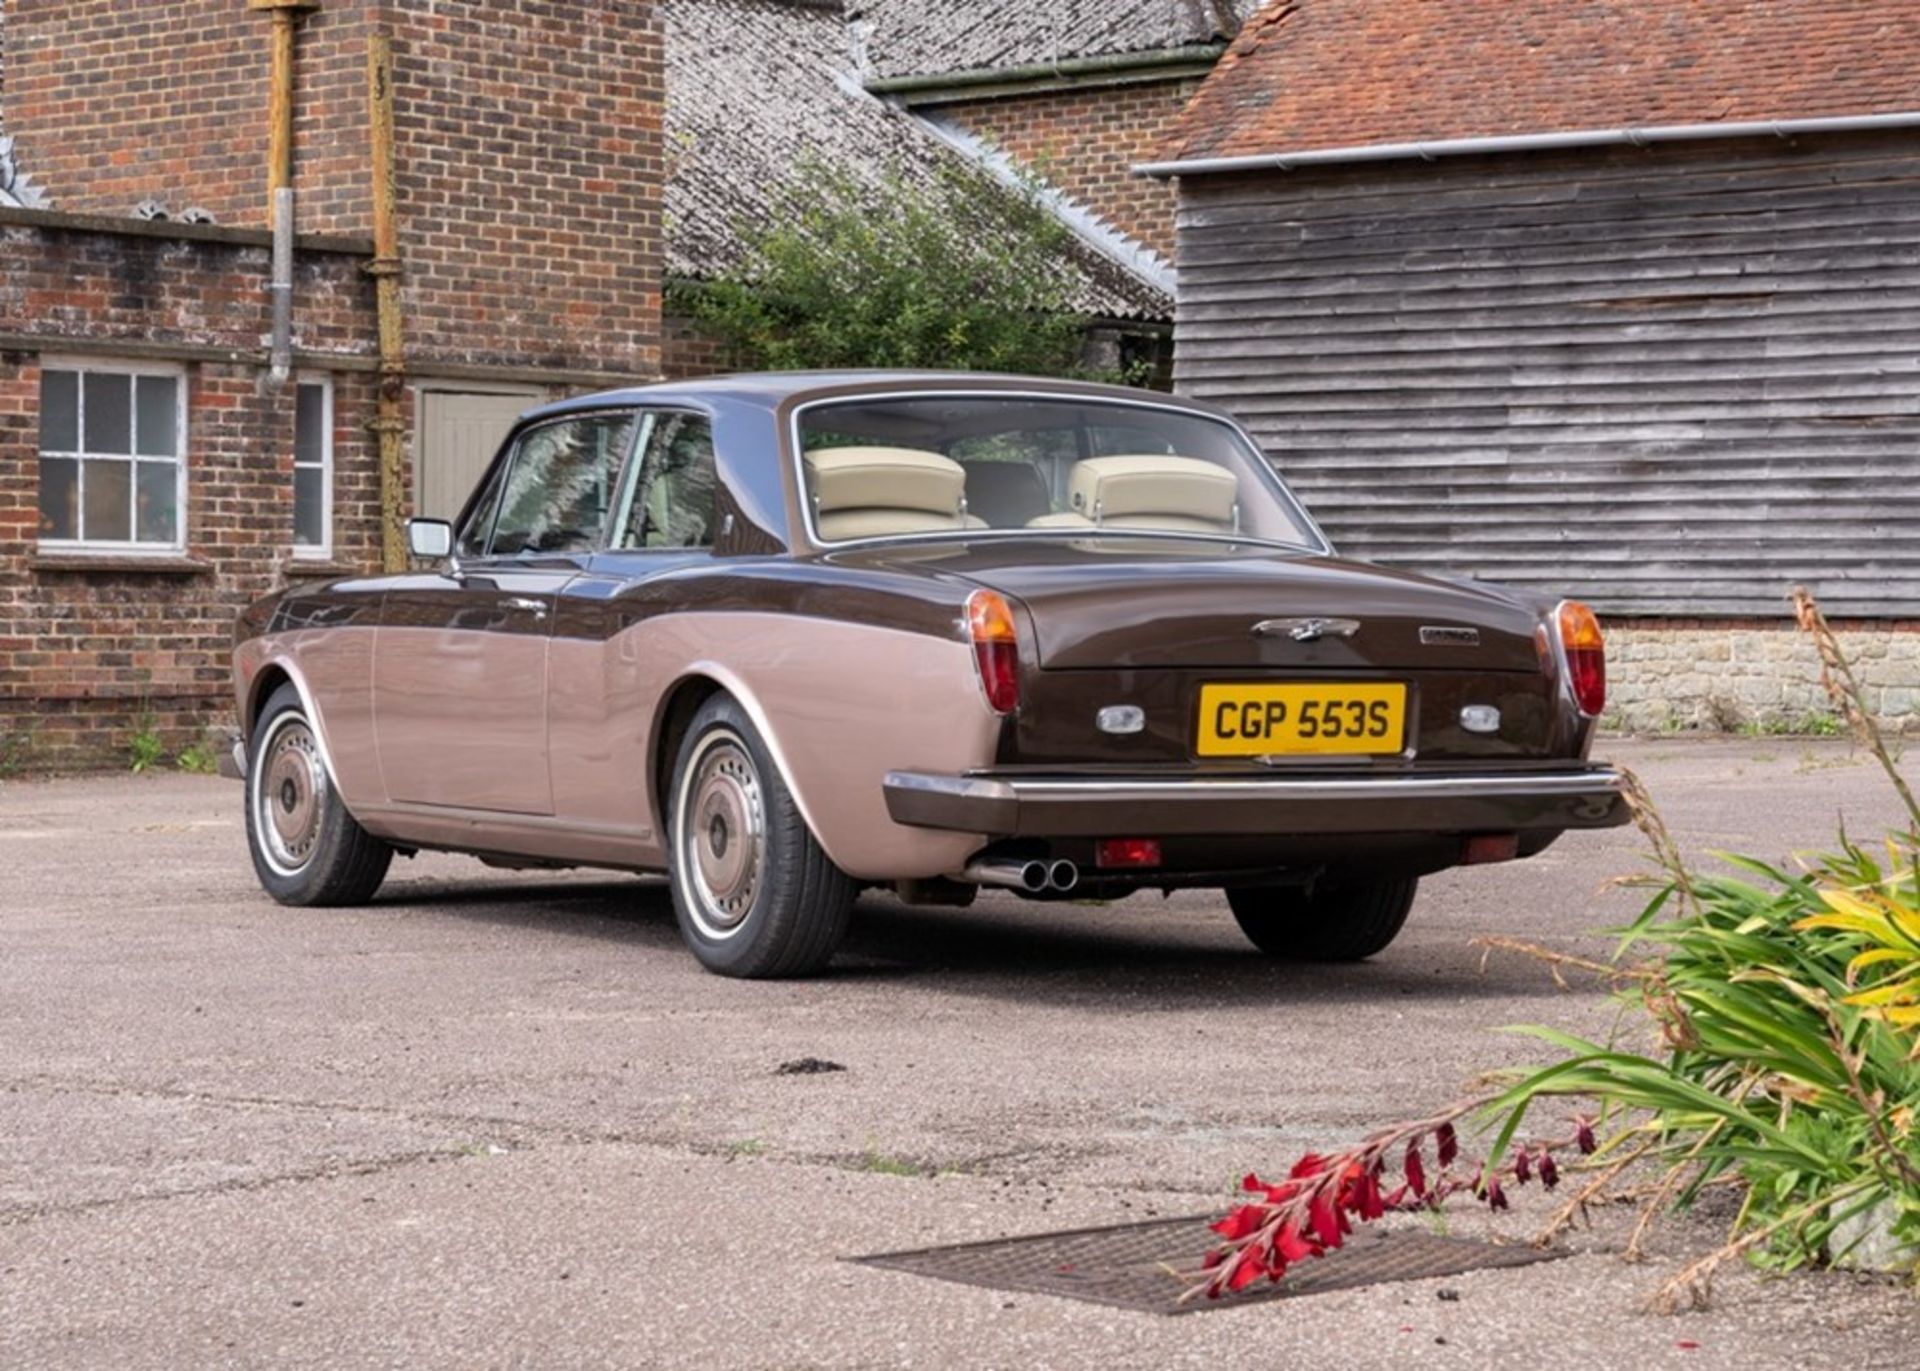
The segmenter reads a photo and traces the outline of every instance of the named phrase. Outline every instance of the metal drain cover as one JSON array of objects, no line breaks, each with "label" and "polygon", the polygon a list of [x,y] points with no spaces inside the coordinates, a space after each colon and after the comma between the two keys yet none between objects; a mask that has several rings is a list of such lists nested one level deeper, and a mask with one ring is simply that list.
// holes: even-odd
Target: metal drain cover
[{"label": "metal drain cover", "polygon": [[873,1255],[853,1259],[859,1263],[987,1288],[1054,1295],[1143,1312],[1178,1314],[1381,1283],[1451,1276],[1478,1269],[1516,1267],[1564,1255],[1523,1246],[1501,1246],[1413,1230],[1360,1232],[1346,1246],[1297,1268],[1278,1285],[1263,1282],[1239,1294],[1211,1301],[1201,1297],[1179,1303],[1185,1285],[1171,1273],[1191,1271],[1219,1239],[1207,1227],[1214,1214]]}]

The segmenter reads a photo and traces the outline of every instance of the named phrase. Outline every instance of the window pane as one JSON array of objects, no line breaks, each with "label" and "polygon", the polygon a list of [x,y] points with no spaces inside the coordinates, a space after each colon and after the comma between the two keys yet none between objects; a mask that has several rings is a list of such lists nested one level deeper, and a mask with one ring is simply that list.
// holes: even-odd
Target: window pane
[{"label": "window pane", "polygon": [[661,416],[650,434],[620,546],[628,548],[692,548],[713,545],[716,474],[714,450],[709,422],[697,416],[669,414]]},{"label": "window pane", "polygon": [[142,456],[177,456],[178,420],[178,378],[167,376],[140,376],[135,379],[137,419],[137,450]]},{"label": "window pane", "polygon": [[78,523],[79,501],[79,463],[76,459],[43,457],[39,463],[39,536],[43,539],[76,539],[79,535]]},{"label": "window pane", "polygon": [[294,503],[295,545],[302,547],[319,547],[323,545],[324,473],[320,467],[300,466],[295,471],[295,499]]},{"label": "window pane", "polygon": [[325,388],[318,384],[302,384],[297,389],[296,408],[295,462],[302,465],[317,465],[323,462],[325,449]]},{"label": "window pane", "polygon": [[107,460],[85,462],[83,537],[89,540],[114,541],[129,541],[131,532],[131,492],[132,462]]},{"label": "window pane", "polygon": [[123,374],[89,372],[84,374],[84,447],[88,453],[131,454],[132,422],[132,377]]},{"label": "window pane", "polygon": [[556,422],[532,431],[522,438],[508,470],[504,496],[490,551],[494,555],[512,555],[522,552],[571,552],[592,549],[605,522],[611,489],[637,422],[633,415],[615,415]]},{"label": "window pane", "polygon": [[178,543],[178,466],[170,462],[139,462],[138,467],[136,497],[136,524],[138,541],[172,544]]},{"label": "window pane", "polygon": [[79,424],[78,420],[79,380],[77,373],[67,371],[43,370],[41,378],[40,444],[41,451],[70,452],[77,451],[79,446]]}]

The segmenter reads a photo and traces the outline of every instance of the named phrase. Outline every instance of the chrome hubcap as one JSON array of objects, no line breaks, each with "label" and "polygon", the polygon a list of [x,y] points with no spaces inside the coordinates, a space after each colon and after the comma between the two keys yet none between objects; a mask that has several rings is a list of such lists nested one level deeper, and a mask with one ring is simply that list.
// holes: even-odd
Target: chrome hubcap
[{"label": "chrome hubcap", "polygon": [[326,773],[311,729],[298,715],[287,714],[277,719],[254,767],[254,825],[269,864],[282,875],[294,875],[310,861],[322,829],[328,790]]},{"label": "chrome hubcap", "polygon": [[763,794],[757,770],[743,742],[729,730],[715,730],[703,739],[689,766],[682,788],[679,809],[678,863],[694,921],[708,937],[721,940],[737,931],[752,908],[766,860],[766,827]]}]

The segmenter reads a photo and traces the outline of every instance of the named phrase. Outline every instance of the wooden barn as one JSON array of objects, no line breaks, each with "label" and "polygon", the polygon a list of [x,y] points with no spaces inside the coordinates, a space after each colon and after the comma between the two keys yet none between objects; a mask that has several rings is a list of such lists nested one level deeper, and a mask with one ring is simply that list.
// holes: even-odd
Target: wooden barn
[{"label": "wooden barn", "polygon": [[1823,708],[1809,649],[1792,636],[1786,593],[1805,582],[1844,627],[1883,718],[1920,729],[1920,60],[1920,4],[1902,0],[1795,6],[1760,0],[1655,0],[1560,7],[1496,0],[1275,0],[1252,18],[1188,107],[1162,160],[1136,169],[1178,183],[1176,388],[1242,415],[1345,550],[1377,560],[1588,597],[1611,623],[1619,719],[1637,726],[1814,723]]}]

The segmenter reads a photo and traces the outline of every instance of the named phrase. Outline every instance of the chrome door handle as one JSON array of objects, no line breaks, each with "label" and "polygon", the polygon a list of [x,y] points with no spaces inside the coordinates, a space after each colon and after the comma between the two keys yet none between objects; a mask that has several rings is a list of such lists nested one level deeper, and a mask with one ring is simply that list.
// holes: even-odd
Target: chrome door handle
[{"label": "chrome door handle", "polygon": [[546,603],[541,599],[517,596],[508,596],[502,602],[506,608],[530,612],[535,618],[543,618],[547,616],[548,610]]}]

